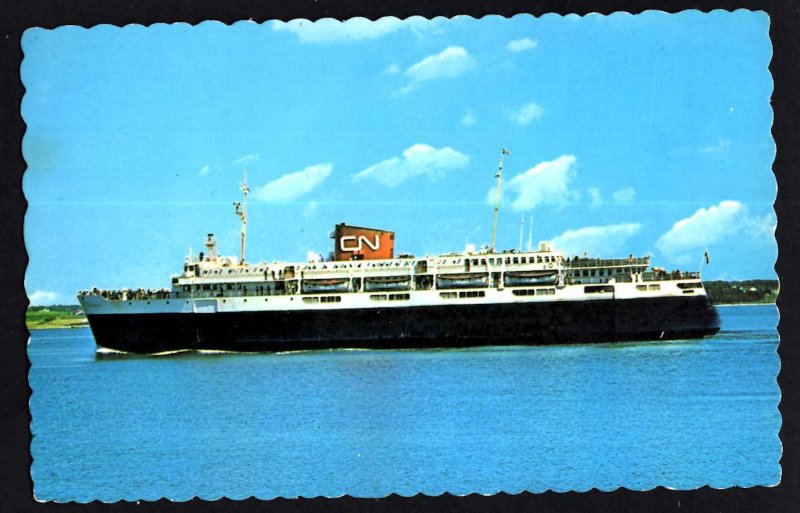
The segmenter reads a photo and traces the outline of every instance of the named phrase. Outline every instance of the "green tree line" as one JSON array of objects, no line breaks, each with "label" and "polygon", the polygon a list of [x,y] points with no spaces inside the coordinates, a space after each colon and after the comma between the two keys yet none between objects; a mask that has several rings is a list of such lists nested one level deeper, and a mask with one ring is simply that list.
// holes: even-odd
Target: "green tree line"
[{"label": "green tree line", "polygon": [[716,281],[704,281],[704,286],[709,296],[714,304],[769,303],[774,303],[777,297],[779,285],[777,280],[759,280],[725,281],[718,280]]}]

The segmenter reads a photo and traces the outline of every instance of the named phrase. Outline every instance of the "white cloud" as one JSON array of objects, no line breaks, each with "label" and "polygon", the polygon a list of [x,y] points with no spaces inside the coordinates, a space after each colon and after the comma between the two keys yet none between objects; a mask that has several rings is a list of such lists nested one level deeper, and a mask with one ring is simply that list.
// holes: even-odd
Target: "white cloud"
[{"label": "white cloud", "polygon": [[202,167],[198,173],[199,176],[205,176],[209,174],[211,169],[210,166],[211,165],[206,165]]},{"label": "white cloud", "polygon": [[730,140],[725,139],[721,139],[714,145],[710,145],[700,148],[700,152],[705,153],[721,153],[726,151],[730,148],[731,144]]},{"label": "white cloud", "polygon": [[523,125],[530,124],[532,121],[540,119],[544,112],[544,108],[533,102],[531,102],[524,105],[517,111],[511,114],[511,119],[518,124]]},{"label": "white cloud", "polygon": [[773,236],[775,225],[775,217],[769,214],[763,217],[755,217],[750,215],[744,205],[737,201],[726,200],[707,208],[702,208],[696,211],[692,216],[680,220],[673,225],[671,229],[660,237],[655,244],[657,249],[670,259],[679,262],[690,261],[693,256],[697,258],[698,252],[723,239],[745,235],[749,235],[756,238],[769,237]]},{"label": "white cloud", "polygon": [[256,187],[253,194],[255,198],[267,202],[275,203],[288,202],[292,201],[310,192],[319,185],[330,175],[333,166],[327,162],[310,166],[300,171],[287,174],[269,183],[262,186]]},{"label": "white cloud", "polygon": [[602,197],[599,188],[593,187],[589,187],[588,192],[592,206],[598,206],[603,204]]},{"label": "white cloud", "polygon": [[400,72],[400,69],[398,65],[393,63],[386,67],[384,71],[385,74],[396,74]]},{"label": "white cloud", "polygon": [[507,46],[507,50],[514,52],[519,52],[535,48],[538,44],[537,40],[529,38],[523,38],[510,41]]},{"label": "white cloud", "polygon": [[318,202],[315,200],[311,200],[306,206],[302,215],[306,218],[310,218],[314,216],[318,209]]},{"label": "white cloud", "polygon": [[421,175],[427,175],[432,179],[438,178],[450,169],[464,168],[469,163],[470,157],[450,147],[444,147],[440,149],[424,144],[415,144],[404,151],[402,157],[394,157],[383,161],[359,172],[353,176],[354,182],[369,178],[373,179],[387,187],[394,187],[413,177]]},{"label": "white cloud", "polygon": [[36,306],[51,305],[55,304],[59,297],[59,294],[55,292],[39,290],[37,290],[29,294],[29,298],[31,306]]},{"label": "white cloud", "polygon": [[461,121],[462,125],[469,127],[474,125],[476,123],[477,119],[471,110],[470,110],[462,117]]},{"label": "white cloud", "polygon": [[765,239],[774,238],[777,225],[777,219],[773,211],[761,217],[748,217],[743,226],[744,232],[757,239]]},{"label": "white cloud", "polygon": [[451,46],[437,54],[428,56],[408,68],[403,74],[412,81],[399,91],[404,94],[416,88],[419,84],[426,81],[447,78],[455,78],[475,67],[475,61],[465,48],[458,46]]},{"label": "white cloud", "polygon": [[577,254],[581,255],[585,252],[592,256],[609,256],[616,255],[623,250],[628,239],[640,231],[643,226],[639,223],[627,223],[603,226],[592,226],[568,230],[551,240],[555,248],[563,248],[567,254]]},{"label": "white cloud", "polygon": [[634,201],[636,192],[634,188],[628,187],[623,189],[616,191],[612,194],[613,199],[617,202],[625,203],[629,203]]},{"label": "white cloud", "polygon": [[[504,185],[506,192],[515,197],[510,204],[514,211],[528,211],[543,203],[567,204],[577,200],[580,195],[578,191],[570,188],[570,184],[574,178],[576,173],[575,169],[576,157],[572,155],[562,155],[554,160],[542,162],[524,172],[514,177]],[[489,204],[494,204],[495,188],[488,190],[487,200]]]},{"label": "white cloud", "polygon": [[235,160],[234,163],[239,164],[247,163],[256,161],[260,159],[260,154],[249,154],[241,157]]}]

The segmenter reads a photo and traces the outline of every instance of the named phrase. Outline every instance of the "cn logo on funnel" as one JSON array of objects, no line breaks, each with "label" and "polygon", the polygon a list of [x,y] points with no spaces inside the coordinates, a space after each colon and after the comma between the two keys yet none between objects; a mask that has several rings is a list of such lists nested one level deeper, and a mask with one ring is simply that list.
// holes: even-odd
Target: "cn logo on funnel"
[{"label": "cn logo on funnel", "polygon": [[344,252],[360,252],[365,245],[374,251],[378,250],[380,247],[380,243],[379,236],[376,233],[372,242],[368,237],[363,235],[357,236],[342,236],[340,239],[340,249]]}]

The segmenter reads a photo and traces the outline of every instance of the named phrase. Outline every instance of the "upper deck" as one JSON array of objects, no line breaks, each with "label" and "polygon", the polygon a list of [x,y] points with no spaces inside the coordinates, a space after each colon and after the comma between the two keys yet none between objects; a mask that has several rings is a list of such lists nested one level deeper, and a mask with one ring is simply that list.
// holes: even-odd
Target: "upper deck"
[{"label": "upper deck", "polygon": [[[289,262],[239,264],[235,258],[211,256],[186,257],[182,274],[172,276],[171,287],[158,290],[146,290],[84,291],[82,295],[99,294],[111,300],[269,296],[398,291],[413,291],[547,287],[561,288],[576,285],[604,285],[620,283],[647,283],[665,281],[700,281],[700,272],[667,272],[659,268],[650,268],[650,257],[634,257],[611,259],[565,257],[563,251],[556,251],[548,244],[542,244],[539,251],[490,253],[469,251],[432,256],[418,257],[407,255],[389,259]],[[643,286],[638,288],[644,291],[660,290]]]}]

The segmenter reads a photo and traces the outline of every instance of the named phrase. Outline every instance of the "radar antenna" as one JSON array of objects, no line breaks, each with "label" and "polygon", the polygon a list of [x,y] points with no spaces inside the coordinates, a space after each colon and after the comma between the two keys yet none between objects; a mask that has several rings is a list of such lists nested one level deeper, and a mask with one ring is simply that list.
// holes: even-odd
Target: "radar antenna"
[{"label": "radar antenna", "polygon": [[502,148],[498,170],[495,176],[497,180],[497,185],[494,212],[494,218],[491,242],[491,252],[495,253],[495,244],[497,223],[501,193],[501,184],[503,164],[503,159],[505,155],[511,155],[508,149]]},{"label": "radar antenna", "polygon": [[250,188],[247,184],[247,172],[245,169],[243,182],[240,186],[243,196],[243,202],[234,202],[233,204],[235,208],[235,213],[241,220],[241,252],[240,265],[245,265],[245,249],[246,243],[247,221],[246,206],[247,196],[250,192]]}]

